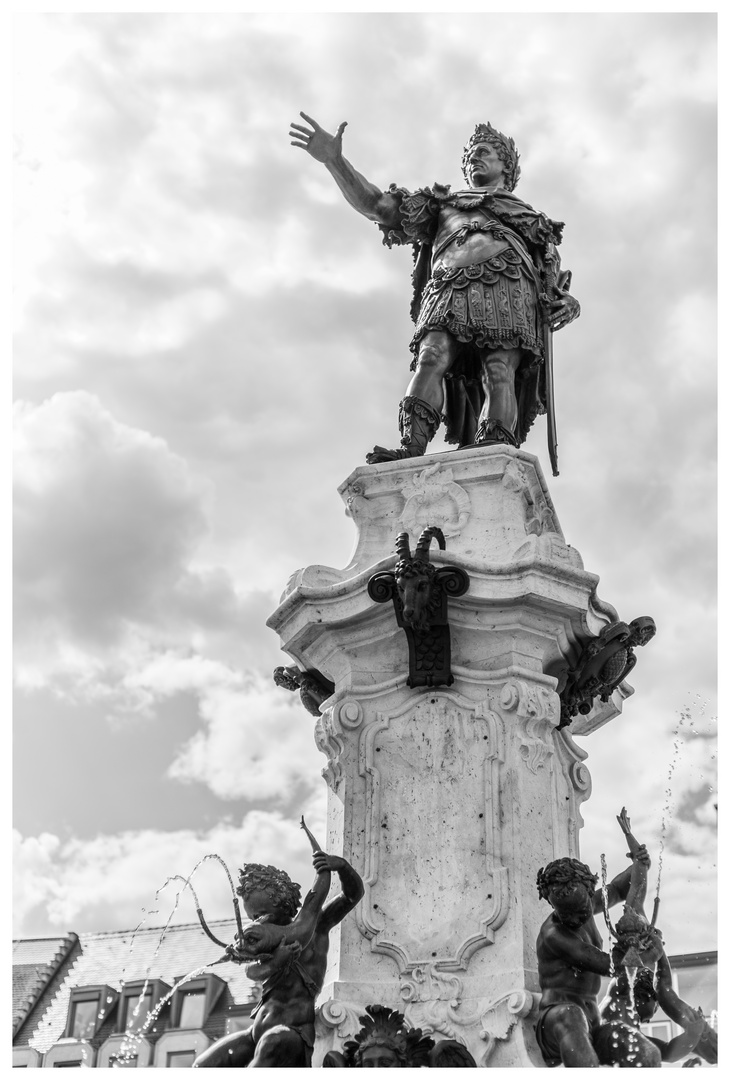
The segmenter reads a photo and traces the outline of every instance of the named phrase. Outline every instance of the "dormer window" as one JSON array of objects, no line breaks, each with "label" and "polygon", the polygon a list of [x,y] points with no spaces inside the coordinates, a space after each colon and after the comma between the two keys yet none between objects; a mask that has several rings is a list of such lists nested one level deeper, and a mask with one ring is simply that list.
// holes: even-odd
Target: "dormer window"
[{"label": "dormer window", "polygon": [[215,975],[210,974],[201,976],[186,982],[173,994],[170,1021],[170,1029],[202,1029],[206,1023],[214,1006],[227,984]]},{"label": "dormer window", "polygon": [[94,1036],[96,1029],[97,1014],[99,1010],[99,1001],[98,997],[73,1002],[71,1009],[69,1034],[71,1038],[89,1040]]},{"label": "dormer window", "polygon": [[186,989],[182,991],[180,1014],[177,1027],[184,1029],[193,1028],[202,1028],[205,1020],[205,1002],[206,996],[204,987],[199,989]]},{"label": "dormer window", "polygon": [[67,1022],[63,1037],[89,1041],[94,1038],[105,1018],[117,1002],[118,993],[107,985],[91,986],[71,989]]},{"label": "dormer window", "polygon": [[116,1028],[119,1033],[135,1034],[143,1029],[148,1020],[149,1014],[156,1008],[163,996],[172,989],[160,979],[129,982],[122,988],[119,1012]]}]

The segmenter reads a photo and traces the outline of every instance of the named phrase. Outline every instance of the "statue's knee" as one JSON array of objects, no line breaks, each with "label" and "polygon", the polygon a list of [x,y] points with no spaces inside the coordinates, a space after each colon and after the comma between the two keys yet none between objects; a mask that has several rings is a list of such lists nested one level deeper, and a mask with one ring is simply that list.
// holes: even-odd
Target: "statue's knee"
[{"label": "statue's knee", "polygon": [[498,359],[486,365],[485,375],[488,388],[493,390],[499,387],[511,386],[514,382],[514,371],[502,360]]},{"label": "statue's knee", "polygon": [[305,1065],[304,1043],[301,1037],[290,1028],[284,1025],[278,1025],[268,1030],[256,1044],[255,1064],[260,1067],[275,1067]]},{"label": "statue's knee", "polygon": [[417,367],[425,373],[443,376],[448,371],[452,361],[452,351],[447,342],[436,339],[423,342],[418,352]]},{"label": "statue's knee", "polygon": [[493,388],[512,385],[522,357],[522,351],[518,349],[501,349],[488,354],[483,360],[483,368],[484,376],[489,387]]},{"label": "statue's knee", "polygon": [[218,1040],[195,1059],[194,1067],[245,1067],[253,1056],[255,1047],[250,1031],[230,1034]]},{"label": "statue's knee", "polygon": [[569,1003],[555,1006],[551,1016],[554,1035],[559,1041],[564,1037],[580,1034],[590,1038],[590,1031],[586,1014],[579,1006]]}]

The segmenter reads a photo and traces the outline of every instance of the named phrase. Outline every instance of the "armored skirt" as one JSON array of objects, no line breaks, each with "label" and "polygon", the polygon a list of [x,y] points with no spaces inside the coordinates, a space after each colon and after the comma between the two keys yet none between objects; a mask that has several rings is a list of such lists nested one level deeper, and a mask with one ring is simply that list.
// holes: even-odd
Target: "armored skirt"
[{"label": "armored skirt", "polygon": [[459,268],[437,267],[424,290],[411,347],[414,357],[411,368],[415,369],[421,339],[431,330],[445,331],[463,345],[445,381],[446,440],[464,446],[473,442],[485,397],[482,378],[481,354],[485,349],[518,348],[523,349],[523,358],[517,373],[515,389],[518,404],[517,441],[522,444],[536,416],[544,410],[543,346],[536,284],[526,272],[519,254],[510,248],[482,263]]},{"label": "armored skirt", "polygon": [[520,348],[532,354],[535,362],[541,358],[543,350],[539,325],[539,317],[535,283],[526,275],[520,255],[510,248],[477,265],[462,267],[436,267],[424,291],[411,348],[416,355],[422,338],[429,330],[445,330],[460,342],[473,344],[477,349]]}]

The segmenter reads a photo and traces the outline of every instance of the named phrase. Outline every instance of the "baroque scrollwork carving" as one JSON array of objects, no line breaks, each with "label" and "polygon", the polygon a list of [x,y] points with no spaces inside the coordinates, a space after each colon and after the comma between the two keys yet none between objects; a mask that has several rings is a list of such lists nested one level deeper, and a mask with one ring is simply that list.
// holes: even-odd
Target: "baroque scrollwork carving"
[{"label": "baroque scrollwork carving", "polygon": [[543,686],[529,684],[521,679],[504,683],[499,695],[499,705],[507,712],[515,712],[519,720],[520,751],[528,768],[535,774],[544,765],[547,758],[553,751],[552,733],[559,720],[557,698],[554,692]]},{"label": "baroque scrollwork carving", "polygon": [[512,990],[493,1000],[482,998],[464,1000],[462,980],[455,976],[440,972],[429,966],[415,969],[407,976],[401,976],[401,995],[406,1002],[405,1016],[409,1023],[431,1033],[437,1033],[462,1044],[474,1046],[484,1043],[484,1052],[480,1064],[484,1066],[500,1042],[508,1039],[518,1021],[528,1016],[535,1006],[535,997],[525,989]]},{"label": "baroque scrollwork carving", "polygon": [[431,965],[419,965],[401,976],[401,997],[406,1003],[405,1016],[410,1024],[442,1035],[447,1038],[462,1041],[458,1030],[465,1024],[477,1022],[479,1013],[470,1018],[461,1011],[463,988],[462,980],[454,974],[439,971]]},{"label": "baroque scrollwork carving", "polygon": [[332,1030],[339,1039],[343,1040],[354,1037],[361,1028],[360,1016],[363,1010],[362,1006],[349,1002],[345,1002],[340,999],[331,999],[322,1003],[316,1010],[316,1025]]},{"label": "baroque scrollwork carving", "polygon": [[518,1020],[526,1018],[535,1006],[535,997],[525,989],[517,989],[503,995],[488,1005],[483,1011],[481,1019],[482,1029],[480,1038],[486,1043],[483,1065],[489,1059],[499,1042],[508,1039]]},{"label": "baroque scrollwork carving", "polygon": [[356,730],[362,723],[364,714],[362,707],[356,700],[352,699],[338,703],[319,714],[314,731],[315,744],[327,759],[328,764],[322,771],[322,777],[335,792],[343,775],[340,759],[345,747],[344,732]]}]

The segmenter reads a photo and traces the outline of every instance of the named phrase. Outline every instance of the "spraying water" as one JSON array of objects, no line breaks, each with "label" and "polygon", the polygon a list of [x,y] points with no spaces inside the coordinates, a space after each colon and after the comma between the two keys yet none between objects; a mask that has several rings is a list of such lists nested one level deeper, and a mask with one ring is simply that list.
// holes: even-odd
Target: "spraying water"
[{"label": "spraying water", "polygon": [[601,888],[603,912],[609,937],[609,946],[608,951],[610,960],[609,975],[612,979],[615,975],[612,944],[615,937],[615,933],[610,920],[609,912],[607,863],[605,853],[600,855],[601,869]]}]

